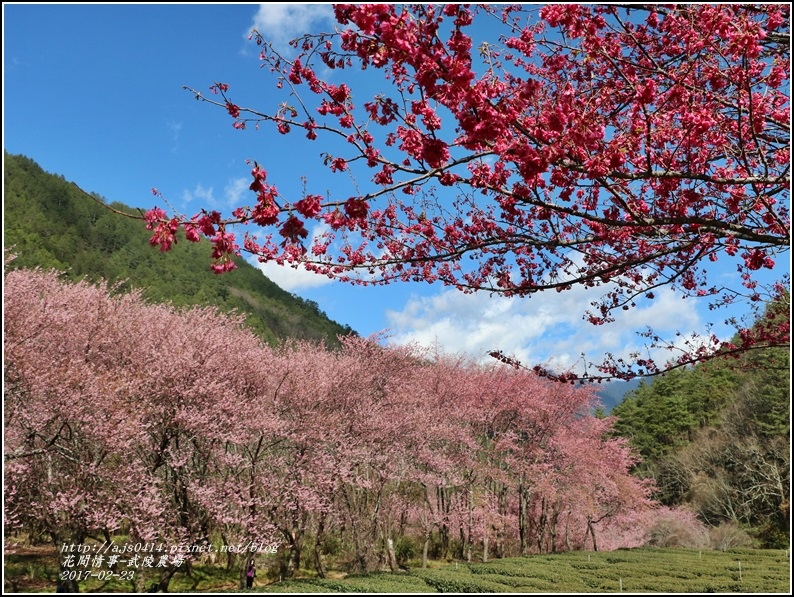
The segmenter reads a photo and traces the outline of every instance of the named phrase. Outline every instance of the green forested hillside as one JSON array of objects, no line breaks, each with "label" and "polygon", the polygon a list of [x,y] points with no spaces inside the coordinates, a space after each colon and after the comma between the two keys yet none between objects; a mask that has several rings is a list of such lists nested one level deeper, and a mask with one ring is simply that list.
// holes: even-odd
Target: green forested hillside
[{"label": "green forested hillside", "polygon": [[738,359],[718,360],[689,369],[673,371],[635,389],[610,413],[618,418],[615,431],[628,439],[644,459],[637,469],[637,474],[655,479],[658,488],[657,497],[667,505],[688,505],[703,521],[713,525],[731,521],[746,529],[766,547],[784,547],[790,544],[790,354],[786,348],[756,350]]},{"label": "green forested hillside", "polygon": [[[5,153],[4,169],[4,247],[18,256],[6,267],[31,267],[56,268],[72,279],[104,280],[121,284],[120,289],[132,287],[144,289],[147,299],[159,302],[168,301],[177,306],[198,305],[215,305],[225,311],[236,309],[247,314],[247,322],[262,338],[271,343],[288,338],[323,341],[330,346],[337,344],[337,335],[353,333],[350,328],[329,320],[316,304],[302,299],[283,290],[242,259],[237,260],[238,269],[221,276],[210,272],[209,242],[190,243],[182,239],[171,252],[164,254],[148,245],[149,233],[141,221],[123,217],[91,200],[61,176],[46,173],[30,158]],[[138,214],[138,210],[119,203],[111,203],[115,210]]]}]

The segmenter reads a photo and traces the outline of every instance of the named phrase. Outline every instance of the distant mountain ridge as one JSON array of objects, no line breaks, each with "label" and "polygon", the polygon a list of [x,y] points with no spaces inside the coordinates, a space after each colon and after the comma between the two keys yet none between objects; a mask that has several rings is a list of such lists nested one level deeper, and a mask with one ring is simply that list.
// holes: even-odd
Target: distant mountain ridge
[{"label": "distant mountain ridge", "polygon": [[[351,328],[329,319],[313,301],[305,300],[282,289],[243,259],[236,258],[238,269],[219,276],[209,270],[211,248],[208,242],[191,243],[182,238],[169,253],[164,254],[148,245],[149,234],[142,222],[124,217],[91,200],[61,176],[45,172],[29,157],[4,153],[4,248],[12,247],[17,256],[7,267],[38,267],[61,270],[70,279],[106,280],[111,283],[118,283],[121,290],[132,287],[143,289],[146,298],[155,302],[169,302],[176,306],[215,305],[225,312],[235,309],[246,315],[246,322],[258,335],[271,344],[290,339],[324,342],[328,346],[338,345],[338,335],[356,334]],[[117,202],[107,203],[118,211],[138,214],[138,210]]]},{"label": "distant mountain ridge", "polygon": [[636,389],[640,384],[640,379],[636,378],[635,379],[626,381],[620,380],[610,382],[596,386],[598,395],[602,403],[605,414],[610,414],[613,408],[622,402],[626,397],[628,393]]}]

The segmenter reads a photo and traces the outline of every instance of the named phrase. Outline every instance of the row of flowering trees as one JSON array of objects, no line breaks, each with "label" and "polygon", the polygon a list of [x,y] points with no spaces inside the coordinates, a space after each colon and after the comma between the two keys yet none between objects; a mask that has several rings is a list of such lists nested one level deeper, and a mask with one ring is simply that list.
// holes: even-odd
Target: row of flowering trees
[{"label": "row of flowering trees", "polygon": [[[324,547],[331,538],[343,547],[349,567],[362,571],[396,563],[392,544],[407,539],[442,556],[470,558],[573,549],[613,548],[642,541],[643,517],[654,509],[647,486],[627,472],[634,461],[624,441],[608,438],[611,421],[590,416],[595,398],[592,389],[549,382],[530,373],[498,365],[487,367],[407,348],[385,348],[370,339],[347,338],[336,352],[305,344],[276,348],[266,346],[237,320],[204,308],[187,311],[145,303],[138,294],[114,295],[107,287],[61,283],[56,273],[16,270],[5,274],[5,453],[5,530],[18,530],[62,544],[109,540],[123,534],[135,541],[191,546],[205,543],[278,545],[285,575],[304,565],[324,574]],[[159,579],[165,586],[178,567],[170,566]]]}]

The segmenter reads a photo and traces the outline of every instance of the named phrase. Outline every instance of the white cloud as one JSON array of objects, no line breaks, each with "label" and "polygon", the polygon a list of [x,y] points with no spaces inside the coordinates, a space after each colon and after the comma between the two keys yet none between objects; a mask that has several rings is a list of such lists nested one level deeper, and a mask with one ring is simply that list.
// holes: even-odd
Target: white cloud
[{"label": "white cloud", "polygon": [[263,273],[266,276],[280,287],[289,292],[322,286],[333,282],[326,276],[308,271],[302,266],[295,268],[288,265],[281,266],[274,262],[268,262],[264,263],[258,263],[257,266]]},{"label": "white cloud", "polygon": [[[604,287],[593,289],[577,288],[562,293],[544,292],[525,298],[507,298],[480,293],[468,294],[452,289],[427,297],[412,297],[401,311],[387,311],[392,344],[415,342],[426,346],[439,345],[446,351],[453,353],[464,352],[475,358],[489,360],[489,351],[500,350],[528,365],[541,364],[560,370],[571,368],[578,370],[584,353],[588,361],[601,362],[606,352],[625,359],[631,352],[643,352],[644,340],[636,334],[650,325],[654,330],[673,337],[676,331],[686,334],[695,330],[703,332],[705,325],[690,302],[684,302],[670,290],[657,291],[657,298],[617,315],[617,322],[596,327],[581,318],[592,302],[605,292]],[[661,364],[676,355],[666,351],[658,351],[650,356]]]},{"label": "white cloud", "polygon": [[263,37],[281,51],[287,50],[289,41],[311,31],[312,26],[333,19],[333,10],[330,4],[261,4],[253,20],[252,29],[257,29]]},{"label": "white cloud", "polygon": [[248,178],[238,178],[229,181],[224,190],[225,197],[229,205],[236,208],[242,204],[244,195],[249,189],[250,184]]},{"label": "white cloud", "polygon": [[213,193],[213,186],[205,187],[198,183],[192,191],[188,190],[184,190],[182,194],[182,199],[186,204],[195,200],[200,200],[203,207],[208,207],[216,204],[216,200]]}]

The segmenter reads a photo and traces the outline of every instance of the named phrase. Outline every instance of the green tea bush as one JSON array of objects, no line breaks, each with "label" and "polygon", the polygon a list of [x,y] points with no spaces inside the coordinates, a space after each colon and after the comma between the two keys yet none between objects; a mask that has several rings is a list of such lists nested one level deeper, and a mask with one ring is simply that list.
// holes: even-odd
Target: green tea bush
[{"label": "green tea bush", "polygon": [[303,580],[293,580],[291,581],[281,582],[268,585],[259,590],[263,592],[274,593],[331,593],[338,592],[330,588],[311,584]]},{"label": "green tea bush", "polygon": [[396,594],[403,593],[435,592],[432,587],[428,586],[421,578],[401,573],[393,573],[383,572],[359,576],[348,576],[342,582],[354,591],[360,591],[372,593],[392,593]]},{"label": "green tea bush", "polygon": [[464,568],[456,570],[448,568],[439,570],[419,569],[411,572],[437,591],[443,593],[487,593],[510,592],[506,585],[485,580],[481,580]]},{"label": "green tea bush", "polygon": [[496,574],[487,573],[481,574],[477,573],[477,577],[483,580],[504,585],[512,592],[527,592],[527,590],[547,592],[556,592],[556,583],[547,579],[535,578],[527,576],[507,576]]},{"label": "green tea bush", "polygon": [[510,563],[500,566],[494,566],[483,564],[474,565],[470,567],[472,573],[480,577],[498,581],[511,586],[532,585],[540,583],[546,588],[560,581],[559,569],[553,568],[533,566],[529,561],[526,565],[522,566],[518,563]]},{"label": "green tea bush", "polygon": [[472,573],[477,574],[493,574],[507,576],[535,576],[534,567],[531,560],[524,560],[520,562],[516,562],[511,560],[504,560],[504,561],[484,563],[485,564],[475,564],[468,566]]},{"label": "green tea bush", "polygon": [[314,579],[306,579],[302,581],[309,585],[320,587],[337,592],[370,592],[368,587],[355,584],[347,580],[325,579],[316,578]]}]

